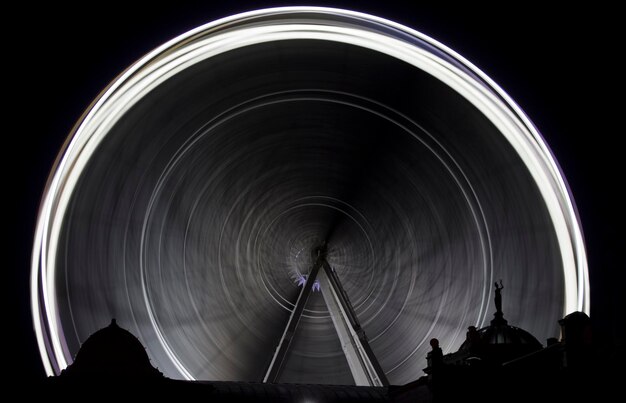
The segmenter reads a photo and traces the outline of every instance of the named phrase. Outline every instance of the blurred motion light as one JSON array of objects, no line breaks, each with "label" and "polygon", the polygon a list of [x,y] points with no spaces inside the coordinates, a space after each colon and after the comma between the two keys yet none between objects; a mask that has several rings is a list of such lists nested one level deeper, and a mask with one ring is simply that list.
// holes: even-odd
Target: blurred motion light
[{"label": "blurred motion light", "polygon": [[[580,226],[573,200],[560,169],[537,129],[516,103],[495,83],[481,71],[452,50],[417,31],[378,17],[346,10],[311,7],[286,7],[258,10],[224,18],[192,30],[168,42],[146,55],[119,76],[100,94],[75,125],[51,172],[40,207],[32,256],[31,295],[32,313],[39,348],[47,375],[57,374],[72,361],[72,353],[68,347],[60,315],[57,265],[64,222],[76,187],[86,167],[112,129],[132,108],[152,91],[168,80],[200,63],[230,51],[264,43],[292,40],[314,40],[334,42],[368,49],[405,62],[439,80],[469,102],[493,124],[516,152],[536,184],[552,222],[562,262],[564,289],[563,314],[578,310],[589,313],[589,288],[586,255]],[[182,377],[192,379],[196,376],[177,360],[176,354],[168,352],[172,362]],[[169,349],[148,306],[147,310],[164,350]],[[487,288],[480,303],[486,306],[490,292]]]}]

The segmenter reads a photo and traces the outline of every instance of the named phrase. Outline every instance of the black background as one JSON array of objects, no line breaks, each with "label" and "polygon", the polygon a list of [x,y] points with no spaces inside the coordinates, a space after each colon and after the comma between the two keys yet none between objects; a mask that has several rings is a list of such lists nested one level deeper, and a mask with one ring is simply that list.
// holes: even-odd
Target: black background
[{"label": "black background", "polygon": [[[580,214],[588,252],[595,343],[603,353],[612,348],[623,355],[623,323],[618,320],[623,302],[621,296],[623,260],[620,253],[626,246],[621,209],[624,180],[622,169],[624,129],[618,122],[622,116],[620,53],[624,50],[619,41],[624,32],[619,27],[617,10],[596,5],[592,8],[552,8],[527,2],[502,4],[494,8],[467,2],[463,6],[442,4],[436,6],[413,2],[316,1],[307,4],[346,8],[381,16],[414,28],[449,46],[483,70],[512,96],[538,127],[551,148],[569,183]],[[32,329],[28,284],[33,234],[40,197],[50,168],[69,131],[82,112],[105,86],[135,60],[162,43],[199,25],[234,13],[270,6],[306,4],[281,2],[232,2],[228,5],[209,2],[174,2],[168,5],[132,5],[128,2],[109,1],[98,5],[66,6],[57,4],[44,6],[26,5],[5,14],[3,59],[5,64],[3,126],[5,177],[4,201],[8,203],[9,228],[5,232],[8,259],[7,302],[9,317],[2,331],[11,338],[7,343],[13,375],[32,379],[44,376]]]}]

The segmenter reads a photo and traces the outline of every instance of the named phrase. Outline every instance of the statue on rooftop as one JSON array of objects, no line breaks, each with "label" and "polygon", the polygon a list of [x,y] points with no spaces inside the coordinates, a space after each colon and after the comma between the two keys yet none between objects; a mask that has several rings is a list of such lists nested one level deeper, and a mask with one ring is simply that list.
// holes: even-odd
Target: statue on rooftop
[{"label": "statue on rooftop", "polygon": [[501,291],[503,288],[502,280],[500,278],[499,285],[497,281],[494,284],[496,289],[495,292],[495,298],[496,312],[498,313],[502,313],[502,298]]}]

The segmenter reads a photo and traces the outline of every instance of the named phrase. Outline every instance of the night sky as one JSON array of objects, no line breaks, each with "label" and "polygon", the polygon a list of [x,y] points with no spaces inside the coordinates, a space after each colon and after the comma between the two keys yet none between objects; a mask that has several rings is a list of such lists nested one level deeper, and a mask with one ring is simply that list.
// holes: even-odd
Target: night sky
[{"label": "night sky", "polygon": [[[624,128],[615,125],[618,101],[609,101],[607,95],[619,96],[617,85],[620,66],[613,60],[618,34],[617,11],[608,9],[572,9],[550,10],[524,3],[524,10],[509,6],[494,10],[466,5],[461,7],[409,5],[398,2],[316,2],[306,4],[341,7],[378,15],[417,29],[457,51],[484,71],[512,96],[537,126],[551,148],[571,187],[580,215],[588,252],[591,282],[591,304],[595,343],[602,348],[618,348],[623,352],[623,324],[614,319],[623,300],[620,296],[622,261],[617,255],[626,245],[626,239],[619,229],[623,216],[617,208],[621,204],[616,187],[623,183],[623,150],[618,144]],[[5,171],[10,185],[5,188],[5,199],[9,199],[8,262],[9,278],[4,287],[9,290],[7,305],[13,319],[3,326],[4,333],[11,332],[11,366],[19,377],[43,377],[43,372],[32,330],[28,291],[31,249],[38,204],[50,167],[74,123],[97,94],[118,74],[142,55],[175,36],[214,19],[266,5],[294,5],[286,2],[235,2],[230,6],[215,6],[208,2],[178,2],[173,6],[125,9],[126,2],[109,2],[101,9],[77,9],[47,5],[42,8],[27,8],[4,17],[22,23],[23,32],[11,32],[5,39],[5,64],[9,64],[9,73],[4,76],[9,113],[5,112],[5,141],[17,147],[5,147]]]}]

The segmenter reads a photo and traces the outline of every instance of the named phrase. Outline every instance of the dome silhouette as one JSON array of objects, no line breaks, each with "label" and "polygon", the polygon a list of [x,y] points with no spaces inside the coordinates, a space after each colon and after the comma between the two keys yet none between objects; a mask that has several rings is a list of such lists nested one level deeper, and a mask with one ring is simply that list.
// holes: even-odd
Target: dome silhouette
[{"label": "dome silhouette", "polygon": [[[541,344],[535,337],[525,330],[517,327],[506,324],[505,326],[499,325],[494,326],[492,325],[478,330],[481,342],[488,345],[526,345],[530,348],[541,349]],[[467,348],[467,341],[462,344],[461,349]]]},{"label": "dome silhouette", "polygon": [[484,361],[499,364],[516,359],[525,355],[542,349],[542,344],[531,334],[525,330],[514,326],[508,325],[507,321],[502,318],[501,320],[495,319],[491,322],[490,326],[475,330],[476,334],[473,338],[469,338],[459,347],[459,352],[465,352]]},{"label": "dome silhouette", "polygon": [[497,364],[501,364],[540,350],[544,347],[531,333],[523,329],[509,325],[502,311],[502,280],[499,285],[496,282],[496,293],[495,302],[496,310],[494,317],[489,326],[477,330],[474,326],[469,326],[466,340],[459,349],[459,352],[467,354],[471,357],[478,358],[483,361]]},{"label": "dome silhouette", "polygon": [[139,378],[162,377],[162,373],[152,366],[144,347],[136,337],[127,330],[118,326],[115,319],[112,319],[110,325],[93,333],[82,345],[74,361],[62,374],[69,376],[96,376],[126,378]]}]

